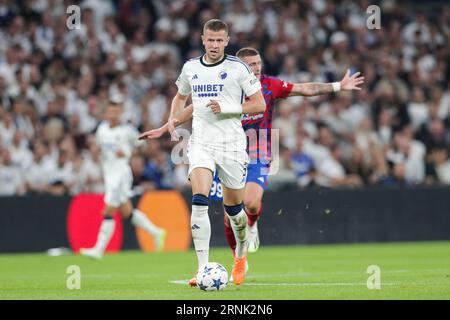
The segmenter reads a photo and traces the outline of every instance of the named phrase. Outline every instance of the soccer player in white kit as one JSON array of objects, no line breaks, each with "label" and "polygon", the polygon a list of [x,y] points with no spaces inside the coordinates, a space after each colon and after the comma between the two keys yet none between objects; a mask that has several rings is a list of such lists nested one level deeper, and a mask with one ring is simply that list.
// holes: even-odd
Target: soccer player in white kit
[{"label": "soccer player in white kit", "polygon": [[[176,83],[178,91],[172,102],[169,123],[179,115],[186,105],[187,99],[191,94],[193,105],[193,116],[192,131],[187,150],[189,162],[189,177],[192,187],[192,201],[191,230],[198,261],[198,268],[207,263],[209,258],[209,245],[211,229],[208,213],[208,196],[215,171],[217,170],[223,185],[223,201],[226,213],[230,219],[237,243],[232,275],[234,284],[238,285],[244,282],[247,250],[246,228],[247,218],[243,205],[244,189],[249,158],[246,149],[246,138],[240,119],[242,113],[251,114],[264,112],[265,104],[261,90],[261,84],[246,64],[236,57],[224,54],[229,41],[228,26],[216,18],[204,23],[202,41],[205,48],[205,54],[186,62]],[[195,276],[188,282],[192,286],[197,285]],[[174,137],[174,126],[170,125],[169,130]],[[249,98],[244,104],[244,97]]]},{"label": "soccer player in white kit", "polygon": [[104,252],[114,232],[115,226],[115,222],[111,216],[118,209],[123,218],[129,218],[132,224],[143,229],[153,237],[155,242],[156,250],[160,252],[163,248],[166,232],[165,230],[156,226],[139,210],[133,208],[130,198],[132,195],[132,182],[133,180],[131,168],[129,162],[138,137],[138,133],[136,129],[130,125],[121,123],[120,119],[123,111],[122,99],[118,96],[111,99],[105,111],[105,120],[98,127],[96,133],[96,142],[99,146],[101,150],[103,175],[105,187],[105,198],[104,196],[105,207],[102,213],[104,218],[99,231],[97,241],[93,248],[81,248],[80,253],[86,256],[98,259],[102,258]]}]

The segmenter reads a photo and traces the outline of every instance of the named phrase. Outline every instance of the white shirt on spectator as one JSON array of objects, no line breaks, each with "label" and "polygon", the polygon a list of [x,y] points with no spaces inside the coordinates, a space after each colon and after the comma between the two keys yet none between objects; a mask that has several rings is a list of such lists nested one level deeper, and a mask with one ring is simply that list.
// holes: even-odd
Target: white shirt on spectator
[{"label": "white shirt on spectator", "polygon": [[24,185],[24,181],[22,173],[20,167],[11,164],[7,166],[0,165],[0,195],[3,196],[18,195],[22,193]]},{"label": "white shirt on spectator", "polygon": [[62,166],[60,166],[56,165],[53,169],[48,178],[50,184],[60,181],[64,183],[66,185],[73,183],[75,179],[73,163],[69,161],[68,161]]},{"label": "white shirt on spectator", "polygon": [[443,163],[436,166],[436,172],[439,182],[443,184],[450,185],[450,161],[447,161]]},{"label": "white shirt on spectator", "polygon": [[149,100],[146,106],[148,117],[147,122],[152,125],[152,127],[160,127],[164,122],[164,118],[168,108],[166,98],[161,94],[156,95],[153,99]]},{"label": "white shirt on spectator", "polygon": [[428,107],[426,103],[422,103],[412,102],[410,103],[409,103],[407,111],[411,119],[411,123],[414,129],[417,129],[424,123],[429,120],[429,112]]},{"label": "white shirt on spectator", "polygon": [[90,156],[86,156],[83,162],[83,164],[81,169],[83,173],[86,177],[86,179],[93,179],[98,180],[97,182],[87,183],[85,185],[84,192],[100,193],[104,193],[104,186],[102,178],[102,168],[100,162],[95,162]]},{"label": "white shirt on spectator", "polygon": [[147,44],[143,45],[134,45],[131,49],[131,55],[133,59],[136,63],[141,63],[143,62],[150,56],[151,50],[150,46]]},{"label": "white shirt on spectator", "polygon": [[36,187],[42,187],[48,185],[50,182],[49,178],[56,165],[52,158],[50,156],[46,156],[39,162],[33,161],[27,172],[25,179],[28,183]]},{"label": "white shirt on spectator", "polygon": [[31,151],[29,150],[25,141],[18,146],[16,146],[12,144],[9,149],[10,154],[12,163],[20,168],[24,171],[26,170],[32,165],[33,161],[33,155]]},{"label": "white shirt on spectator", "polygon": [[113,4],[111,0],[104,0],[100,1],[96,0],[86,0],[82,2],[81,6],[83,9],[88,8],[92,9],[94,16],[94,21],[97,33],[103,29],[103,24],[105,17],[110,16],[114,16],[115,13]]},{"label": "white shirt on spectator", "polygon": [[100,36],[100,40],[102,45],[103,50],[108,53],[112,52],[118,55],[119,56],[121,56],[123,52],[123,48],[126,42],[126,37],[122,34],[117,34],[115,38],[112,38],[110,34],[106,32]]},{"label": "white shirt on spectator", "polygon": [[332,187],[332,179],[342,179],[346,177],[345,171],[341,163],[336,160],[332,157],[328,157],[321,161],[317,168],[317,172],[316,183],[321,186],[328,187]]},{"label": "white shirt on spectator", "polygon": [[315,143],[311,140],[306,138],[303,142],[303,151],[311,157],[316,165],[319,165],[324,161],[332,157],[329,149],[321,145]]},{"label": "white shirt on spectator", "polygon": [[2,122],[0,122],[0,135],[3,146],[8,147],[11,143],[15,132],[17,128],[16,127],[14,124],[12,124],[8,127]]},{"label": "white shirt on spectator", "polygon": [[405,180],[410,183],[415,184],[419,184],[423,182],[425,178],[425,158],[426,150],[425,145],[421,142],[413,139],[410,143],[409,153],[406,155],[392,149],[389,150],[386,157],[390,161],[396,164],[399,163],[403,163],[405,166]]}]

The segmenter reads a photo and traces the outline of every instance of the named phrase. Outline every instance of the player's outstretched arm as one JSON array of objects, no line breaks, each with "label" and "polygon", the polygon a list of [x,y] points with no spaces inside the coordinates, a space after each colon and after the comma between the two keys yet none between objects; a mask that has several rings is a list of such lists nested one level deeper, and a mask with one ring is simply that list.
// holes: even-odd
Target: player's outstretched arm
[{"label": "player's outstretched arm", "polygon": [[314,96],[334,92],[342,90],[361,90],[360,86],[364,83],[364,77],[357,77],[361,74],[358,72],[350,76],[350,70],[347,71],[343,78],[340,82],[330,83],[298,83],[294,84],[291,92],[288,96],[296,96],[300,95],[305,96]]},{"label": "player's outstretched arm", "polygon": [[169,124],[171,120],[172,122],[171,126],[175,127],[187,121],[192,118],[193,110],[193,106],[191,103],[190,105],[183,109],[180,114],[178,118],[173,118],[166,123],[161,127],[156,129],[150,130],[143,133],[139,136],[139,140],[154,139],[160,138],[161,136],[167,132],[169,132]]}]

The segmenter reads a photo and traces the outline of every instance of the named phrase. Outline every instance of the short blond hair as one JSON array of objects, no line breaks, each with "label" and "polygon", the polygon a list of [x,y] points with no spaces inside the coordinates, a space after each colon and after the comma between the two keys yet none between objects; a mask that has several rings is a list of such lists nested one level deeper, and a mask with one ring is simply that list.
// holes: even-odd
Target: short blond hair
[{"label": "short blond hair", "polygon": [[229,28],[227,24],[221,20],[217,19],[210,19],[204,24],[203,29],[203,34],[204,34],[206,30],[217,31],[225,30],[228,35],[229,29]]}]

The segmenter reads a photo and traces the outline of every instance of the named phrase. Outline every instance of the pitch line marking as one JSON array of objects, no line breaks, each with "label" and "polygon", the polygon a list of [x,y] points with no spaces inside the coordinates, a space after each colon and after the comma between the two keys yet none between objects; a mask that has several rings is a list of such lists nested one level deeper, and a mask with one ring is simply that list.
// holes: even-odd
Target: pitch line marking
[{"label": "pitch line marking", "polygon": [[[354,283],[356,282],[350,283],[341,282],[327,283],[308,282],[302,283],[248,283],[248,282],[244,284],[247,286],[365,286],[368,284],[364,283]],[[184,280],[173,280],[169,281],[170,283],[183,285],[187,285],[188,283],[188,279]],[[392,286],[397,284],[395,283],[382,283],[382,285]],[[228,285],[232,285],[232,283],[228,283]]]}]

